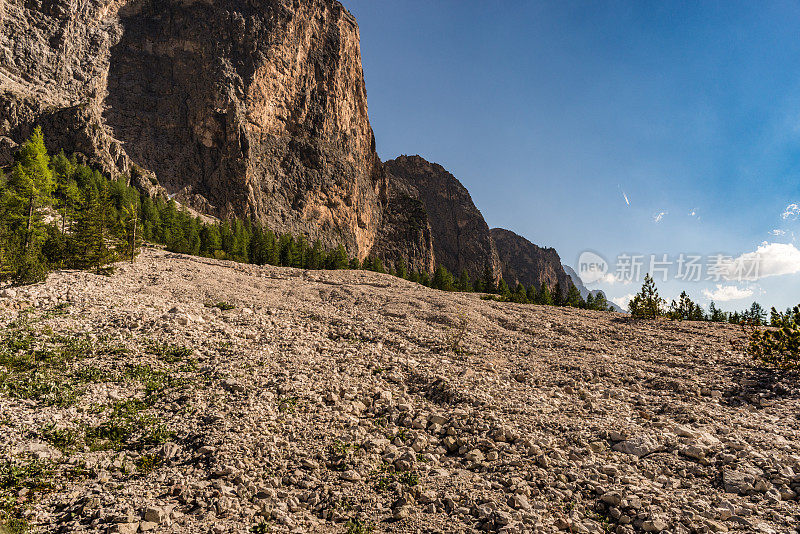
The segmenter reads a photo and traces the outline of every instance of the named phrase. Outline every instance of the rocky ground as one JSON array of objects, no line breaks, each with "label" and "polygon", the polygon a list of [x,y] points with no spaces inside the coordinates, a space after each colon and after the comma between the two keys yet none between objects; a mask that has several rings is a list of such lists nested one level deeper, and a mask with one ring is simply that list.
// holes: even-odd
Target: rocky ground
[{"label": "rocky ground", "polygon": [[6,528],[19,529],[27,522],[37,532],[349,532],[761,532],[790,533],[799,531],[800,449],[796,382],[756,369],[743,352],[742,330],[725,325],[629,321],[625,315],[482,301],[477,295],[441,293],[385,275],[357,271],[322,272],[240,265],[149,250],[134,264],[121,264],[111,278],[78,272],[55,272],[44,285],[2,292],[0,307],[0,510],[23,517]]}]

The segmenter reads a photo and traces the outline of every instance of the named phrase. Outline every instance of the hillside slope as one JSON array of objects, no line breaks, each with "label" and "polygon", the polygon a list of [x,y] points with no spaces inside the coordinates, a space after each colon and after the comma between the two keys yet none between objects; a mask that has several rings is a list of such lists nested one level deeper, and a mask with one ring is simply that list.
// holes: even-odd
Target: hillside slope
[{"label": "hillside slope", "polygon": [[[320,272],[241,265],[147,250],[135,265],[121,264],[111,278],[80,272],[58,272],[43,285],[1,293],[0,314],[4,374],[0,374],[0,462],[51,466],[33,493],[2,485],[3,498],[13,494],[39,532],[244,532],[268,519],[268,532],[344,532],[346,520],[363,520],[380,532],[604,532],[607,525],[619,532],[795,532],[799,508],[795,493],[800,487],[799,393],[796,384],[758,371],[741,352],[742,331],[728,325],[633,322],[618,314],[481,301],[478,295],[441,293],[386,275],[358,271]],[[23,365],[29,341],[14,329],[31,329],[48,347],[34,368]],[[236,306],[228,311],[203,306],[224,301]]]}]

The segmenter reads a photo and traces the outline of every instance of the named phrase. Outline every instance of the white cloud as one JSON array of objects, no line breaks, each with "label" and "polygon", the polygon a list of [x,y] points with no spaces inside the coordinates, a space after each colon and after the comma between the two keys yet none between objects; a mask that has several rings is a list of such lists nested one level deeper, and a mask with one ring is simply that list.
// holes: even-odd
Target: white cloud
[{"label": "white cloud", "polygon": [[780,276],[794,274],[800,272],[800,251],[791,243],[771,243],[763,242],[756,251],[744,254],[733,260],[729,265],[729,271],[725,278],[729,280],[741,278],[740,273],[754,267],[747,279],[756,280],[774,276]]},{"label": "white cloud", "polygon": [[613,285],[618,282],[617,278],[614,274],[610,273],[606,273],[599,281],[599,282],[604,283],[611,285]]},{"label": "white cloud", "polygon": [[623,309],[623,310],[627,310],[629,302],[635,297],[635,293],[631,293],[620,297],[609,299]]},{"label": "white cloud", "polygon": [[786,235],[787,232],[785,230],[777,229],[773,229],[770,233],[775,236],[782,236]]},{"label": "white cloud", "polygon": [[796,220],[800,214],[800,206],[796,203],[792,203],[787,206],[781,216],[785,220]]},{"label": "white cloud", "polygon": [[628,285],[634,282],[633,280],[625,279],[618,278],[614,273],[607,272],[599,278],[592,283],[595,284],[618,285]]},{"label": "white cloud", "polygon": [[703,289],[703,295],[710,300],[724,302],[744,299],[753,296],[753,290],[748,288],[745,289],[741,289],[735,286],[716,285],[716,289],[712,291],[708,289]]},{"label": "white cloud", "polygon": [[664,216],[668,214],[668,212],[664,211],[662,211],[654,216],[654,222],[657,223],[661,222],[662,219],[663,221]]}]

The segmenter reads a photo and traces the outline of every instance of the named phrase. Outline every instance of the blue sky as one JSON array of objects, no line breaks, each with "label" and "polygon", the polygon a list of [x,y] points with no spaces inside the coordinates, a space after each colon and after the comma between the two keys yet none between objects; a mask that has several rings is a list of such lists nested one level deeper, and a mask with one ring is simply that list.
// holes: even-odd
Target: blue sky
[{"label": "blue sky", "polygon": [[[343,0],[359,21],[371,119],[380,156],[387,160],[402,154],[419,154],[448,168],[468,189],[490,225],[512,229],[540,245],[556,247],[565,263],[575,266],[582,251],[594,250],[608,261],[613,274],[620,253],[646,256],[667,254],[672,262],[681,254],[703,256],[704,266],[715,253],[734,258],[760,250],[758,279],[742,281],[730,276],[698,282],[674,280],[675,271],[658,284],[664,297],[673,298],[684,288],[704,306],[713,298],[724,309],[743,309],[754,300],[781,308],[800,303],[800,257],[794,234],[800,235],[800,221],[791,206],[800,200],[800,2],[569,2],[438,0]],[[636,291],[641,283],[606,280],[593,284],[617,299]]]}]

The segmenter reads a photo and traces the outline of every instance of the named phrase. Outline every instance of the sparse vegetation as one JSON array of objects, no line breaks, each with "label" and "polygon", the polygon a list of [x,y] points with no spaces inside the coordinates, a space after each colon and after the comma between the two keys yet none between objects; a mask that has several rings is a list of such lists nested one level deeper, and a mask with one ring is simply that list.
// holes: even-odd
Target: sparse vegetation
[{"label": "sparse vegetation", "polygon": [[223,311],[229,311],[235,309],[235,305],[225,302],[220,301],[220,302],[215,303],[211,304],[206,304],[207,309],[208,308],[216,308]]},{"label": "sparse vegetation", "polygon": [[450,329],[447,336],[447,349],[457,355],[463,355],[464,353],[463,342],[468,332],[468,321],[465,314],[460,314],[458,318],[457,325]]},{"label": "sparse vegetation", "polygon": [[368,523],[358,518],[353,518],[348,520],[345,526],[346,530],[346,534],[371,534],[373,531],[373,527]]}]

